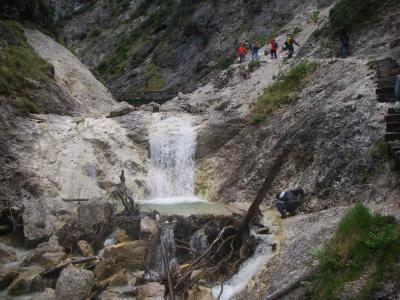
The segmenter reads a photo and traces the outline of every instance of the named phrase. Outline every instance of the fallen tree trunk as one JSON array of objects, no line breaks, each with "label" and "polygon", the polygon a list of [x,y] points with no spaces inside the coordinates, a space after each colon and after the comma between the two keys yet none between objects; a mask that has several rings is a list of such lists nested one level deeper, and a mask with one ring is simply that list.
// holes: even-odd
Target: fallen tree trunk
[{"label": "fallen tree trunk", "polygon": [[259,207],[261,204],[265,196],[271,187],[274,179],[280,170],[286,159],[289,154],[290,147],[286,147],[282,147],[283,149],[280,155],[276,158],[271,167],[265,179],[263,184],[260,189],[251,205],[246,214],[239,228],[239,231],[243,238],[243,236],[249,235],[250,221],[257,215],[259,211]]},{"label": "fallen tree trunk", "polygon": [[78,264],[83,263],[97,259],[98,260],[100,260],[101,259],[97,256],[90,256],[92,257],[87,257],[73,260],[67,261],[55,267],[50,269],[43,274],[42,277],[47,277],[58,271],[62,270],[65,267],[70,264]]}]

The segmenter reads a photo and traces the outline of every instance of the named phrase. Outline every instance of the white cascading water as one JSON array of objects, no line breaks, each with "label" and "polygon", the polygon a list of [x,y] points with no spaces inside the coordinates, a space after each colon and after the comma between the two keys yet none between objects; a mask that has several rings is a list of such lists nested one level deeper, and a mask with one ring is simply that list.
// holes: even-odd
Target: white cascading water
[{"label": "white cascading water", "polygon": [[196,148],[196,133],[192,125],[192,119],[189,117],[178,117],[172,116],[157,121],[152,127],[150,131],[150,164],[148,178],[151,195],[151,199],[146,203],[161,204],[185,203],[202,201],[194,196],[195,167],[194,156]]}]

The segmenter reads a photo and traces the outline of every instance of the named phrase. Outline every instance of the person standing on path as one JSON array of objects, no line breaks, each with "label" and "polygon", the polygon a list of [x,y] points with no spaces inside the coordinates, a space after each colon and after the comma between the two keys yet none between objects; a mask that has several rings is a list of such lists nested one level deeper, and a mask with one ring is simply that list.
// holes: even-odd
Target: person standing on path
[{"label": "person standing on path", "polygon": [[294,51],[294,45],[298,45],[296,46],[300,47],[300,44],[296,41],[292,35],[289,35],[285,43],[285,47],[282,49],[288,51],[288,59],[291,59],[293,57]]},{"label": "person standing on path", "polygon": [[342,30],[339,36],[341,45],[340,51],[341,53],[341,57],[346,59],[349,53],[349,37],[348,33],[344,30]]},{"label": "person standing on path", "polygon": [[252,60],[255,61],[259,61],[259,52],[260,46],[258,42],[253,42],[252,45]]},{"label": "person standing on path", "polygon": [[237,55],[239,56],[240,62],[241,63],[245,62],[246,54],[247,54],[247,50],[244,44],[245,43],[240,43],[240,44],[237,50]]},{"label": "person standing on path", "polygon": [[277,54],[278,44],[275,39],[272,39],[270,42],[270,49],[271,59],[277,59]]}]

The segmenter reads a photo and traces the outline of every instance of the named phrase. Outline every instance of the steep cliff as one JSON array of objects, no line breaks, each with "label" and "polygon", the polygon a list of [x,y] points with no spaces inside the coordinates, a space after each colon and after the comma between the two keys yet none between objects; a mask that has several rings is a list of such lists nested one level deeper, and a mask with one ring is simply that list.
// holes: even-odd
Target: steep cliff
[{"label": "steep cliff", "polygon": [[256,0],[244,1],[193,1],[189,0],[179,1],[168,1],[144,0],[142,1],[93,1],[80,9],[73,18],[66,18],[61,21],[60,37],[66,45],[75,51],[87,65],[94,69],[113,91],[120,93],[132,90],[153,90],[168,89],[190,91],[211,79],[218,71],[230,65],[235,57],[235,49],[240,41],[249,40],[256,40],[264,43],[268,36],[272,36],[293,19],[297,13],[303,11],[308,4],[313,3],[316,10],[322,10],[333,1],[269,1],[265,2]]}]

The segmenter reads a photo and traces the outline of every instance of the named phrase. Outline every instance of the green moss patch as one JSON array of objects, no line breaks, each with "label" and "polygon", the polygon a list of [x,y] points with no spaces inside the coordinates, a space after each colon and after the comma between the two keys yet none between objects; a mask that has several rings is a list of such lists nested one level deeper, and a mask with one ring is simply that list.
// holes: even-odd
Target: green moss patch
[{"label": "green moss patch", "polygon": [[31,112],[38,113],[40,110],[33,100],[28,98],[29,90],[46,83],[53,79],[54,75],[54,71],[53,66],[49,64],[37,55],[27,43],[24,36],[22,28],[15,22],[5,22],[1,24],[6,27],[12,35],[18,42],[16,43],[8,43],[5,47],[0,49],[0,94],[8,96],[14,100],[13,105],[19,110],[24,113]]}]

